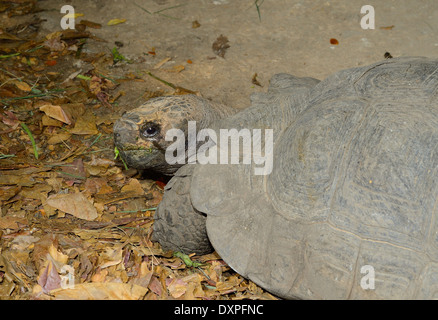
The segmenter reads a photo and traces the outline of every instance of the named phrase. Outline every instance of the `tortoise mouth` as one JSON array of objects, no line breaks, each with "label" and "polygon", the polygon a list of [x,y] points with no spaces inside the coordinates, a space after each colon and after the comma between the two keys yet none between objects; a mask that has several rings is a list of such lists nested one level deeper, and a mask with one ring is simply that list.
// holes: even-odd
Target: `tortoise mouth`
[{"label": "tortoise mouth", "polygon": [[161,155],[160,151],[152,147],[148,148],[140,148],[137,146],[133,147],[129,147],[119,148],[118,149],[123,158],[134,167],[145,166],[151,161],[153,161]]},{"label": "tortoise mouth", "polygon": [[172,165],[168,164],[165,158],[165,156],[160,150],[153,147],[149,148],[140,148],[136,147],[131,147],[119,149],[120,154],[122,158],[126,163],[128,167],[135,168],[141,170],[152,170],[163,173],[168,174],[173,173],[175,170]]},{"label": "tortoise mouth", "polygon": [[146,153],[151,153],[152,155],[154,148],[152,147],[143,147],[135,145],[125,146],[124,147],[118,146],[117,147],[119,151],[127,153],[131,153],[144,151]]}]

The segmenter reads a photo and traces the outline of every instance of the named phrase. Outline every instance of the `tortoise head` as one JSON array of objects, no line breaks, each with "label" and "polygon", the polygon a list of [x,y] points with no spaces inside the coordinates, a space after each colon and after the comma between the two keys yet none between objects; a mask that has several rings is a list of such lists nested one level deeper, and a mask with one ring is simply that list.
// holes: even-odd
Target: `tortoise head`
[{"label": "tortoise head", "polygon": [[203,111],[205,107],[206,101],[194,95],[184,95],[182,96],[166,96],[152,99],[139,107],[125,113],[114,125],[114,135],[115,145],[126,162],[129,167],[141,170],[151,170],[168,175],[172,175],[182,164],[168,164],[165,158],[165,149],[175,141],[166,141],[166,132],[170,129],[179,129],[186,133],[188,121],[192,120],[197,121],[202,121],[205,114]]}]

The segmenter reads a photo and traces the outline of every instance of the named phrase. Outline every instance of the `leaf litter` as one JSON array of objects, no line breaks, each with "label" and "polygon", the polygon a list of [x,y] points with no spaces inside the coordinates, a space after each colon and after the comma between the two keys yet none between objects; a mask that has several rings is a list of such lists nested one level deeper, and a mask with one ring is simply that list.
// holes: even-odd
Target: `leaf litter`
[{"label": "leaf litter", "polygon": [[[29,15],[27,26],[10,19],[8,27],[0,27],[0,162],[0,299],[154,299],[276,299],[271,295],[236,273],[215,253],[202,256],[163,251],[159,244],[151,241],[154,212],[161,199],[165,182],[161,179],[146,179],[133,169],[126,168],[113,149],[112,126],[120,111],[117,100],[124,94],[122,89],[134,82],[156,81],[165,85],[169,91],[148,91],[141,96],[144,100],[164,94],[198,93],[171,83],[168,79],[175,72],[183,72],[185,67],[181,64],[162,78],[156,75],[169,59],[152,50],[148,57],[153,60],[156,56],[162,63],[155,63],[154,74],[149,70],[140,75],[135,71],[125,72],[127,66],[145,58],[128,58],[116,48],[108,52],[86,53],[81,50],[84,45],[93,46],[93,42],[103,41],[86,29],[106,28],[109,23],[82,20],[75,30],[57,31],[39,38],[37,33],[40,21],[32,16],[38,9],[37,1],[20,0],[1,3],[0,11],[9,17]],[[229,45],[226,37],[220,36],[214,52],[223,57]],[[112,19],[110,29],[125,21]],[[162,11],[150,12],[143,8],[146,13],[164,15]]]}]

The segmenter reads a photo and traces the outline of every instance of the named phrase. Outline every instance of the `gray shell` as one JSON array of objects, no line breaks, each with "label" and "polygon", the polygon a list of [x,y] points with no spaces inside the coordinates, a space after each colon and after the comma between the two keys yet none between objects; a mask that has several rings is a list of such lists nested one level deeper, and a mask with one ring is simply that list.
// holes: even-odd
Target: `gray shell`
[{"label": "gray shell", "polygon": [[[375,299],[438,298],[438,59],[416,57],[391,59],[368,66],[341,71],[316,85],[307,93],[276,93],[274,85],[270,94],[253,97],[253,105],[272,106],[259,121],[224,120],[219,125],[233,127],[238,123],[256,128],[274,128],[275,138],[273,172],[266,176],[254,176],[252,165],[198,165],[194,167],[189,192],[192,205],[197,210],[207,215],[206,228],[211,243],[222,258],[237,272],[277,295],[286,298],[341,299]],[[369,277],[374,276],[374,288],[367,288],[371,283]],[[243,119],[246,115],[238,114],[233,117]],[[273,106],[267,102],[278,101]],[[286,95],[290,101],[284,104]]]}]

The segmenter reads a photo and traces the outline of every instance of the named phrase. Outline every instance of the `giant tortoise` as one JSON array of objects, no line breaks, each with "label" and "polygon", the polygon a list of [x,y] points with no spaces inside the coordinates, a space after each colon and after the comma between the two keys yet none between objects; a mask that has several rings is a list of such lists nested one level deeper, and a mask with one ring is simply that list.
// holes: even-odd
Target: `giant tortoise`
[{"label": "giant tortoise", "polygon": [[[438,58],[406,57],[386,60],[371,65],[340,71],[322,81],[281,74],[273,76],[268,92],[251,95],[251,106],[240,112],[206,121],[213,130],[228,129],[271,129],[273,133],[272,172],[255,174],[258,163],[218,164],[187,164],[178,170],[168,184],[154,221],[154,237],[165,248],[179,251],[204,253],[214,249],[235,271],[280,297],[312,299],[385,299],[438,298]],[[120,124],[115,128],[116,136],[125,135],[125,126]],[[239,159],[247,152],[256,152],[240,148]],[[131,123],[132,130],[143,132]],[[123,150],[123,141],[115,139]],[[270,150],[264,141],[265,154]],[[228,147],[221,145],[214,152]],[[149,140],[143,136],[138,140]]]}]

